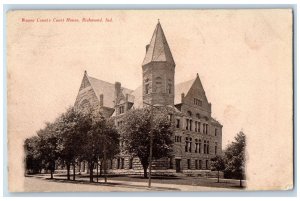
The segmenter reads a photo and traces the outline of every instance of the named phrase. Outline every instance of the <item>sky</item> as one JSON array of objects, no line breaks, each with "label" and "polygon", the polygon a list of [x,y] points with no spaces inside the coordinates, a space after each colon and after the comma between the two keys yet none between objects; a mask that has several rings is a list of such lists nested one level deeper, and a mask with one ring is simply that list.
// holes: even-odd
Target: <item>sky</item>
[{"label": "sky", "polygon": [[[253,157],[270,153],[267,147],[276,145],[279,149],[291,144],[291,138],[283,138],[284,134],[292,137],[292,24],[291,11],[285,10],[218,10],[170,10],[152,11],[148,10],[138,11],[30,11],[8,13],[7,55],[8,123],[9,136],[13,137],[21,145],[24,138],[32,136],[48,121],[52,121],[69,107],[74,104],[85,69],[90,76],[113,83],[117,81],[121,82],[123,87],[134,89],[141,85],[142,79],[142,69],[141,65],[146,51],[145,47],[149,42],[159,18],[176,64],[175,73],[175,82],[177,83],[196,78],[198,72],[207,96],[208,100],[212,105],[212,116],[223,125],[223,149],[233,140],[235,135],[241,130],[245,132],[249,141],[249,152],[257,146],[261,147],[261,153],[252,153]],[[107,18],[109,22],[81,22],[81,18],[102,18],[103,21]],[[65,22],[67,18],[78,19],[79,22]],[[36,22],[28,22],[33,18]]]}]

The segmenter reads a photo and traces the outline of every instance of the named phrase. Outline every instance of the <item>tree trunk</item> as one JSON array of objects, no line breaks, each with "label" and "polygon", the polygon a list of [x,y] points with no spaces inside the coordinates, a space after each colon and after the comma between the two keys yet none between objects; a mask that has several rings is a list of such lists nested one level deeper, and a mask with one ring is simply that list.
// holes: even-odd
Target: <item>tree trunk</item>
[{"label": "tree trunk", "polygon": [[219,170],[218,173],[218,184],[219,182],[219,176],[220,178],[219,174]]},{"label": "tree trunk", "polygon": [[242,187],[242,179],[240,179],[240,187]]},{"label": "tree trunk", "polygon": [[53,179],[53,170],[51,168],[50,172],[51,176],[51,179]]},{"label": "tree trunk", "polygon": [[107,158],[106,153],[106,142],[104,145],[104,162],[103,160],[104,166],[104,175],[105,183],[107,183],[107,172],[106,174],[107,169],[107,165],[106,156]]},{"label": "tree trunk", "polygon": [[147,178],[147,167],[144,167],[143,165],[144,173],[144,178]]},{"label": "tree trunk", "polygon": [[75,163],[73,163],[73,181],[75,181]]},{"label": "tree trunk", "polygon": [[90,182],[93,182],[93,165],[95,165],[91,162],[89,163],[90,177]]},{"label": "tree trunk", "polygon": [[70,180],[70,163],[68,163],[66,164],[67,168],[67,180]]},{"label": "tree trunk", "polygon": [[98,170],[99,168],[99,161],[97,159],[97,162],[96,169],[97,167],[96,172],[97,177],[95,178],[97,178],[97,182],[98,184],[99,176]]}]

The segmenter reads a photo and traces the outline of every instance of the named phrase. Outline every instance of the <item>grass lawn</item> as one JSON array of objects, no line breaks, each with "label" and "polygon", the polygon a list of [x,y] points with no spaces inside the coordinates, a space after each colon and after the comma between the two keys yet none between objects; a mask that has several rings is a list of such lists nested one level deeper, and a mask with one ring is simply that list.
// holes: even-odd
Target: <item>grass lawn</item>
[{"label": "grass lawn", "polygon": [[[152,183],[171,184],[187,185],[196,186],[217,187],[228,188],[232,188],[243,189],[238,185],[240,185],[240,181],[239,180],[227,179],[220,179],[219,183],[217,182],[217,178],[192,177],[184,176],[152,176]],[[130,181],[139,182],[143,182],[147,183],[148,182],[148,178],[144,178],[143,176],[131,175],[109,175],[108,178],[108,182],[109,180]],[[85,178],[88,179],[90,175],[76,175],[77,178],[81,178],[81,179]],[[103,177],[101,177],[100,180],[103,180]],[[95,179],[96,182],[96,176],[94,179]]]}]

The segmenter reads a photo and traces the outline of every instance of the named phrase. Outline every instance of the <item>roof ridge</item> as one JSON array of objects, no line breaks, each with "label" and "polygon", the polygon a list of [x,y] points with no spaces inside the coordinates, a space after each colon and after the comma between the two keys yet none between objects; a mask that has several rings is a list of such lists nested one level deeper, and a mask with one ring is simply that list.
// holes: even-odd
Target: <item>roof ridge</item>
[{"label": "roof ridge", "polygon": [[[92,77],[88,75],[88,77],[94,79],[98,81],[104,82],[113,86],[114,86],[114,83],[113,83],[106,81],[98,79],[99,78]],[[128,90],[133,91],[133,90],[123,86],[120,87]]]}]

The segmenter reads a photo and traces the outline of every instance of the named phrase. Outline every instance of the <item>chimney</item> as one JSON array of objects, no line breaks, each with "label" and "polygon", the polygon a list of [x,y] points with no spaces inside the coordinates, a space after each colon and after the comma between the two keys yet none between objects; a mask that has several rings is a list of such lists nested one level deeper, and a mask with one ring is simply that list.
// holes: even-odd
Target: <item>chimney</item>
[{"label": "chimney", "polygon": [[183,101],[185,94],[183,92],[181,95],[181,103],[183,103]]},{"label": "chimney", "polygon": [[115,103],[117,106],[118,102],[117,102],[120,92],[121,94],[121,83],[119,82],[115,82]]},{"label": "chimney", "polygon": [[147,46],[146,44],[146,52],[147,52],[150,45],[149,43]]},{"label": "chimney", "polygon": [[104,103],[103,98],[104,98],[103,94],[100,94],[100,107],[103,107]]}]

